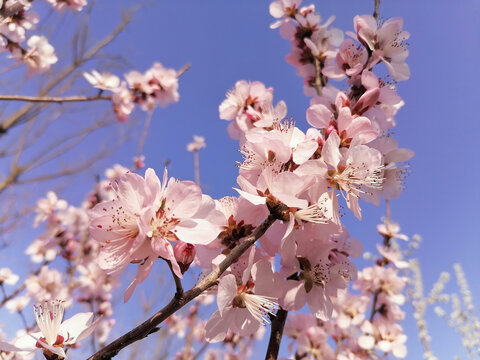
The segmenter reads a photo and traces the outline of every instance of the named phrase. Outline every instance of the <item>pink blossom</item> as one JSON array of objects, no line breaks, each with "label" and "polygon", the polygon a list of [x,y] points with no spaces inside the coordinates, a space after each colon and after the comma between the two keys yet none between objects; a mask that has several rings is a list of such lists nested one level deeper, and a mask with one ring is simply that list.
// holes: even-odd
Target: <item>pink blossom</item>
[{"label": "pink blossom", "polygon": [[349,106],[351,102],[343,92],[338,92],[336,97],[334,106],[327,106],[328,100],[320,98],[315,98],[314,103],[307,110],[306,116],[309,124],[320,129],[324,129],[325,134],[329,134],[334,131],[337,133],[341,140],[340,145],[346,147],[353,143],[358,145],[368,143],[378,136],[378,132],[374,129],[370,120],[366,117],[352,114],[352,110]]},{"label": "pink blossom", "polygon": [[347,76],[352,77],[361,73],[367,63],[368,57],[367,51],[361,46],[356,46],[352,39],[345,39],[340,45],[339,51],[336,56],[335,62],[331,61],[325,67],[322,72],[325,75],[330,78],[337,80],[341,80]]},{"label": "pink blossom", "polygon": [[152,95],[157,103],[162,107],[166,107],[169,103],[179,102],[178,83],[178,79],[176,70],[163,67],[164,66],[156,61],[152,66],[145,74],[145,75],[153,89]]},{"label": "pink blossom", "polygon": [[53,46],[49,44],[47,39],[43,36],[32,35],[27,42],[28,47],[27,52],[23,55],[23,59],[29,68],[29,71],[34,72],[43,72],[48,70],[52,64],[56,63],[58,59],[55,53]]},{"label": "pink blossom", "polygon": [[284,23],[289,21],[292,18],[294,18],[300,4],[302,0],[277,0],[270,3],[269,10],[270,14],[277,19],[285,18],[277,21],[269,27],[273,29],[280,26]]},{"label": "pink blossom", "polygon": [[83,7],[87,5],[87,0],[46,0],[51,3],[54,9],[60,11],[65,9],[68,8],[74,11],[80,11],[84,8]]},{"label": "pink blossom", "polygon": [[109,90],[115,92],[120,85],[120,79],[116,76],[107,72],[101,73],[101,74],[95,70],[92,70],[91,74],[86,72],[82,73],[85,78],[92,86],[101,90]]},{"label": "pink blossom", "polygon": [[112,96],[112,101],[115,114],[117,117],[118,121],[122,122],[126,122],[128,119],[135,106],[133,102],[132,96],[130,92],[127,87],[125,82],[122,82],[119,87],[115,89],[115,91]]},{"label": "pink blossom", "polygon": [[412,150],[404,148],[398,148],[398,144],[392,137],[383,137],[377,139],[370,144],[371,147],[380,151],[383,155],[384,173],[384,180],[382,189],[373,191],[373,195],[372,202],[378,204],[380,195],[386,199],[391,200],[399,197],[403,189],[405,178],[408,170],[406,165],[402,165],[403,162],[407,161],[413,157],[414,153]]},{"label": "pink blossom", "polygon": [[11,271],[11,269],[7,268],[0,268],[0,285],[6,284],[8,285],[12,285],[16,284],[19,278],[19,276]]},{"label": "pink blossom", "polygon": [[60,210],[65,210],[67,207],[67,202],[64,200],[59,200],[57,196],[52,190],[47,193],[47,197],[38,201],[35,209],[37,213],[34,222],[34,226],[36,227],[42,222],[46,220],[53,215],[55,211]]},{"label": "pink blossom", "polygon": [[62,322],[64,311],[64,307],[62,301],[50,301],[34,306],[36,322],[41,332],[28,334],[20,338],[12,345],[0,341],[0,350],[9,351],[20,351],[28,353],[32,353],[38,349],[42,349],[46,356],[51,356],[55,354],[62,358],[67,358],[66,354],[63,348],[76,343],[89,336],[94,330],[99,321],[92,322],[93,318],[93,313],[78,313],[69,319]]},{"label": "pink blossom", "polygon": [[[243,80],[236,83],[234,89],[228,92],[225,100],[219,105],[219,115],[221,119],[229,121],[234,120],[228,127],[229,135],[234,139],[240,139],[245,132],[254,127],[265,127],[270,126],[275,118],[282,119],[286,113],[286,104],[280,101],[274,109],[272,104],[273,98],[273,89],[265,87],[263,83],[257,81],[253,82],[248,82]],[[268,121],[260,121],[267,115]]]},{"label": "pink blossom", "polygon": [[400,81],[407,80],[411,74],[408,65],[404,62],[409,53],[404,42],[409,38],[410,34],[402,30],[403,24],[403,19],[399,18],[391,18],[384,22],[379,28],[377,22],[373,16],[370,15],[354,16],[354,26],[358,40],[364,44],[369,50],[373,52],[372,66],[378,61],[383,61],[386,65],[391,75],[395,80]]},{"label": "pink blossom", "polygon": [[68,287],[63,282],[62,274],[57,269],[50,269],[46,266],[42,266],[40,272],[36,275],[32,274],[25,280],[26,290],[29,297],[34,298],[38,301],[50,301],[56,299],[61,299],[67,307],[71,305],[71,300],[69,300]]},{"label": "pink blossom", "polygon": [[[38,14],[29,10],[32,5],[28,2],[22,5],[25,6],[19,11],[14,16],[3,19],[0,25],[0,33],[4,34],[11,40],[17,43],[22,43],[25,39],[25,34],[26,30],[32,30],[38,22],[39,20]],[[11,6],[8,3],[7,6]]]},{"label": "pink blossom", "polygon": [[166,169],[161,183],[152,168],[147,170],[144,178],[136,174],[128,173],[119,178],[114,187],[117,196],[114,200],[98,204],[91,211],[90,233],[93,238],[103,244],[99,258],[99,265],[113,274],[121,271],[131,262],[139,263],[136,277],[125,292],[125,300],[129,299],[138,283],[144,281],[150,272],[153,262],[159,257],[169,260],[177,276],[182,277],[182,273],[174,255],[172,243],[179,240],[192,244],[208,244],[216,238],[220,231],[221,214],[215,208],[215,204],[210,197],[202,194],[200,188],[195,183],[187,181],[178,181],[172,178],[168,181]]},{"label": "pink blossom", "polygon": [[381,154],[375,149],[370,148],[364,145],[352,146],[346,151],[339,151],[340,139],[334,131],[327,140],[325,145],[322,150],[322,157],[330,169],[328,171],[328,180],[330,187],[339,189],[343,193],[349,208],[357,218],[361,219],[361,210],[359,206],[358,199],[362,196],[370,196],[368,189],[381,189],[383,181],[381,159]]},{"label": "pink blossom", "polygon": [[[261,324],[270,322],[268,315],[273,314],[278,307],[274,296],[279,290],[272,272],[271,264],[264,260],[249,267],[245,270],[241,283],[237,282],[235,275],[231,274],[222,277],[218,286],[217,303],[219,310],[212,315],[205,328],[207,341],[212,342],[217,342],[224,339],[229,329],[238,334],[244,336],[254,334]],[[252,280],[250,280],[250,268],[251,272]]]},{"label": "pink blossom", "polygon": [[193,137],[194,141],[188,144],[187,147],[187,151],[194,152],[206,147],[205,139],[203,136],[199,136],[195,135]]}]

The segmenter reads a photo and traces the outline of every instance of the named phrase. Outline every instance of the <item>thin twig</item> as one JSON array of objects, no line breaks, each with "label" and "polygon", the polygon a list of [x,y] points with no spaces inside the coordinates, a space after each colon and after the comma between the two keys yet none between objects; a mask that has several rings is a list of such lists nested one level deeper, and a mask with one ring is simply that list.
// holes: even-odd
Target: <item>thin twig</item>
[{"label": "thin twig", "polygon": [[196,285],[179,297],[174,297],[166,306],[144,322],[138,326],[114,341],[90,357],[88,360],[108,360],[117,355],[119,351],[133,343],[146,337],[150,334],[159,330],[157,326],[174,313],[180,309],[192,300],[217,283],[219,278],[227,268],[231,265],[259,239],[275,221],[274,215],[269,215],[262,224],[257,227],[254,232],[238,245],[232,249],[229,255],[208,275]]},{"label": "thin twig", "polygon": [[36,103],[54,103],[77,102],[81,102],[101,100],[111,100],[112,96],[107,95],[99,96],[81,96],[59,97],[50,97],[32,96],[10,95],[0,95],[0,101],[18,101]]},{"label": "thin twig", "polygon": [[171,261],[167,260],[165,260],[167,263],[170,269],[175,283],[176,289],[175,297],[180,297],[182,296],[184,292],[181,280],[175,273],[173,269],[173,267]]},{"label": "thin twig", "polygon": [[147,114],[145,122],[139,141],[137,149],[136,156],[139,157],[142,155],[143,149],[149,129],[153,115],[153,113],[154,109],[150,109],[152,110],[147,111]]},{"label": "thin twig", "polygon": [[322,88],[324,87],[325,83],[322,73],[322,68],[320,60],[316,57],[314,58],[315,74],[315,78],[313,84],[318,96],[322,96]]},{"label": "thin twig", "polygon": [[199,156],[199,151],[197,150],[193,152],[194,156],[194,173],[195,183],[199,186],[201,187],[200,180],[200,166],[199,161],[200,163]]},{"label": "thin twig", "polygon": [[210,344],[210,343],[205,341],[201,347],[197,352],[192,359],[193,360],[194,360],[198,359],[201,354],[205,351]]},{"label": "thin twig", "polygon": [[25,317],[25,315],[24,315],[22,310],[19,310],[17,311],[21,318],[25,329],[26,330],[28,331],[29,327]]},{"label": "thin twig", "polygon": [[186,63],[188,64],[185,64],[182,68],[178,70],[176,76],[179,77],[183,74],[189,69],[190,69],[191,65],[192,64]]},{"label": "thin twig", "polygon": [[266,354],[265,360],[276,360],[278,356],[280,345],[282,339],[284,327],[287,317],[288,313],[289,312],[281,308],[280,308],[275,315],[270,316],[272,322],[271,325],[271,332]]},{"label": "thin twig", "polygon": [[377,289],[373,295],[373,300],[372,304],[371,313],[369,319],[370,322],[372,322],[376,313],[378,312],[377,305],[378,297],[382,291],[382,289]]},{"label": "thin twig", "polygon": [[375,2],[373,16],[377,22],[378,23],[379,12],[380,0],[375,0]]}]

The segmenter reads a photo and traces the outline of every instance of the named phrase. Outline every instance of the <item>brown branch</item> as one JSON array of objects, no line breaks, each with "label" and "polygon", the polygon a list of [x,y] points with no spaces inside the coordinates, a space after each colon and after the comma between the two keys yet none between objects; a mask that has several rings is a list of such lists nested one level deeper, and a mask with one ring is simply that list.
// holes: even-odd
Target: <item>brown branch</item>
[{"label": "brown branch", "polygon": [[90,357],[88,360],[109,360],[118,354],[120,350],[135,342],[144,338],[158,330],[157,326],[170,316],[180,309],[203,292],[217,283],[219,278],[227,268],[231,265],[259,239],[275,221],[274,215],[269,215],[262,224],[257,227],[254,232],[241,243],[231,250],[230,254],[208,275],[196,285],[179,297],[175,296],[172,299],[166,306],[144,322],[138,326],[114,341]]},{"label": "brown branch", "polygon": [[[54,103],[77,102],[83,102],[101,100],[105,100],[112,101],[112,95],[83,96],[54,97],[34,96],[12,95],[0,95],[0,101],[18,101],[36,103]],[[187,71],[191,66],[190,64],[187,64],[177,71],[177,77],[179,77]]]},{"label": "brown branch", "polygon": [[276,360],[278,356],[281,341],[283,334],[284,327],[287,317],[288,313],[289,312],[281,308],[280,308],[275,315],[270,315],[271,321],[272,321],[271,326],[271,332],[266,354],[265,360]]},{"label": "brown branch", "polygon": [[375,0],[375,2],[373,16],[377,22],[378,23],[379,12],[380,0]]},{"label": "brown branch", "polygon": [[147,111],[147,114],[143,129],[140,137],[139,142],[137,147],[136,156],[139,157],[142,155],[143,149],[149,130],[151,122],[153,115],[154,109],[152,109]]},{"label": "brown branch", "polygon": [[201,354],[205,351],[210,344],[210,343],[205,341],[201,347],[193,357],[192,360],[194,360],[198,359]]},{"label": "brown branch", "polygon": [[180,298],[183,294],[184,292],[181,280],[174,272],[172,264],[170,260],[165,260],[167,263],[170,269],[175,283],[176,289],[175,297],[176,297]]},{"label": "brown branch", "polygon": [[382,291],[381,287],[380,289],[377,289],[373,295],[373,300],[372,304],[371,313],[369,319],[370,322],[372,322],[376,313],[380,310],[376,308],[377,306],[378,297]]},{"label": "brown branch", "polygon": [[35,103],[53,103],[76,102],[80,102],[102,100],[111,100],[112,96],[108,95],[98,96],[81,96],[59,97],[42,97],[32,96],[10,95],[0,95],[0,101],[19,101]]},{"label": "brown branch", "polygon": [[191,65],[188,63],[186,64],[185,64],[182,68],[178,70],[176,76],[179,77],[185,73],[189,68],[190,70]]},{"label": "brown branch", "polygon": [[313,85],[316,91],[318,96],[322,96],[322,88],[325,86],[326,82],[324,77],[322,73],[322,65],[320,60],[316,57],[314,59],[315,72],[315,76],[314,81],[312,85]]}]

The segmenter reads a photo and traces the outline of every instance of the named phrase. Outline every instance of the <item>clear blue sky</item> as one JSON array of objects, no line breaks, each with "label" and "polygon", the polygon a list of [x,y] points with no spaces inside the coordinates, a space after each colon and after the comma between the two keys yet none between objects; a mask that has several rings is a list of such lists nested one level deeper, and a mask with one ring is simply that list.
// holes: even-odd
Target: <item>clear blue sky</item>
[{"label": "clear blue sky", "polygon": [[[411,33],[408,62],[411,69],[411,80],[398,84],[398,91],[406,104],[397,115],[397,127],[393,132],[400,145],[414,150],[416,155],[410,162],[411,173],[406,182],[406,189],[400,198],[392,203],[392,218],[399,221],[405,234],[420,233],[425,240],[418,252],[428,290],[441,271],[451,271],[454,263],[462,263],[472,287],[475,304],[479,309],[480,287],[475,280],[479,272],[480,232],[478,217],[480,213],[480,191],[478,185],[480,170],[479,152],[477,148],[480,123],[476,107],[478,103],[478,59],[480,55],[480,29],[478,22],[480,3],[476,0],[451,1],[381,0],[380,17],[384,19],[399,16],[404,17],[404,29]],[[171,160],[170,174],[181,179],[193,179],[192,155],[184,150],[194,134],[206,136],[207,148],[201,152],[201,176],[204,191],[216,198],[232,194],[237,170],[233,163],[240,158],[236,144],[226,133],[227,123],[218,119],[218,107],[226,92],[240,79],[261,81],[274,88],[274,101],[285,100],[289,116],[293,116],[300,128],[306,129],[305,112],[309,100],[303,96],[301,79],[284,59],[290,50],[290,44],[268,26],[273,21],[268,12],[269,1],[249,0],[182,0],[172,1],[160,0],[138,11],[131,26],[108,51],[122,56],[129,61],[133,68],[144,72],[155,60],[175,69],[191,62],[192,67],[180,80],[180,103],[156,111],[145,148],[147,165],[161,172],[165,158]],[[324,21],[331,15],[336,15],[335,26],[345,31],[352,30],[352,19],[354,15],[372,13],[374,0],[324,0],[314,2]],[[373,250],[378,237],[375,228],[385,209],[366,206],[363,223],[347,216],[346,221],[352,235],[358,238],[368,250]],[[452,359],[460,348],[460,340],[452,340],[453,332],[431,316],[433,348],[440,359]],[[98,1],[98,11],[90,33],[103,32],[116,23],[120,3],[127,5],[128,1]],[[410,321],[405,321],[409,338],[409,359],[421,359],[421,352]],[[135,143],[127,143],[105,167],[114,161],[129,165],[135,151]],[[66,191],[65,196],[81,197],[81,193],[71,194]],[[404,309],[411,312],[408,303]],[[139,111],[135,116],[144,117]]]}]

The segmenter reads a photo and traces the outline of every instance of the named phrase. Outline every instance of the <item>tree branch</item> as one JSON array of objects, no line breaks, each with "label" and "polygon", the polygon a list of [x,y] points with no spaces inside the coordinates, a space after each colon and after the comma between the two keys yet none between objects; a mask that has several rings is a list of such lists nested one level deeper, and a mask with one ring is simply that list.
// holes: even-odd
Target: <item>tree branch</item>
[{"label": "tree branch", "polygon": [[325,85],[325,78],[323,77],[322,70],[322,65],[320,61],[316,56],[314,59],[315,72],[315,76],[314,81],[312,85],[313,85],[316,91],[318,96],[322,96],[322,89]]},{"label": "tree branch", "polygon": [[283,334],[284,327],[287,317],[288,313],[289,312],[281,308],[280,308],[275,315],[270,315],[271,321],[272,321],[271,326],[271,332],[267,350],[265,360],[276,360],[278,356],[281,341]]},{"label": "tree branch", "polygon": [[173,269],[171,261],[165,259],[170,269],[175,283],[176,289],[175,297],[180,297],[183,295],[184,291],[181,281],[181,280],[175,273]]},{"label": "tree branch", "polygon": [[32,96],[10,95],[0,95],[0,101],[19,101],[35,103],[53,103],[76,102],[80,102],[102,100],[112,100],[112,95],[94,96],[81,96],[59,97],[42,97]]},{"label": "tree branch", "polygon": [[377,22],[378,23],[379,12],[380,0],[375,0],[375,2],[373,16]]},{"label": "tree branch", "polygon": [[166,306],[144,322],[119,338],[90,357],[88,360],[109,360],[118,354],[120,350],[158,330],[157,326],[171,315],[209,288],[217,283],[219,278],[227,268],[231,265],[260,238],[275,221],[274,215],[269,215],[262,224],[257,227],[254,232],[238,245],[232,249],[229,255],[208,275],[196,285],[179,297],[175,296],[172,299]]}]

